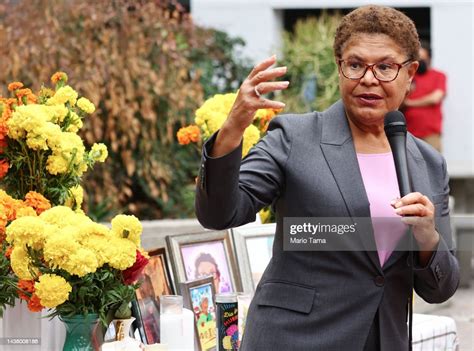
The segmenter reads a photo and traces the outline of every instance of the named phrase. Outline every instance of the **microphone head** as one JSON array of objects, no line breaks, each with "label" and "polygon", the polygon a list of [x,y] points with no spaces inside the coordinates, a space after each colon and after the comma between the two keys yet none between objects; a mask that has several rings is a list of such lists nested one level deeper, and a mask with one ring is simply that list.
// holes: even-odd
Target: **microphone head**
[{"label": "microphone head", "polygon": [[384,118],[384,129],[387,136],[403,133],[401,134],[407,134],[406,120],[402,112],[395,110],[396,111],[391,111],[386,114]]}]

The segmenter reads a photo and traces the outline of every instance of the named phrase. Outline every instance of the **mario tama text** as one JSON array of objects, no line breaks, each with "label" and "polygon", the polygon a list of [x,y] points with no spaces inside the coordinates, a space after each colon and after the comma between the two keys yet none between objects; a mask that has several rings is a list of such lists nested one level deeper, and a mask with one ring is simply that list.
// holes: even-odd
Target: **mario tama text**
[{"label": "mario tama text", "polygon": [[357,249],[352,245],[358,241],[354,238],[358,235],[359,230],[365,226],[352,218],[324,218],[302,217],[284,217],[284,225],[283,238],[285,251],[328,251],[351,250]]}]

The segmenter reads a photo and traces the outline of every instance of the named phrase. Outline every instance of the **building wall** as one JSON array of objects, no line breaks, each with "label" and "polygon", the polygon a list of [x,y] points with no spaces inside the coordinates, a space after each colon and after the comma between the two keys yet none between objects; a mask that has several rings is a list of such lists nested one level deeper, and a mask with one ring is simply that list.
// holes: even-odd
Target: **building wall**
[{"label": "building wall", "polygon": [[256,62],[274,53],[278,53],[278,48],[281,42],[280,35],[282,28],[282,13],[283,9],[312,8],[349,8],[374,3],[397,7],[431,7],[431,41],[433,48],[433,66],[447,73],[448,77],[448,93],[444,105],[444,124],[443,147],[448,164],[449,171],[452,178],[474,178],[474,72],[473,68],[474,60],[473,48],[474,34],[474,2],[470,0],[382,0],[376,1],[320,0],[191,0],[192,15],[198,24],[223,30],[233,35],[241,37],[248,43],[244,53]]}]

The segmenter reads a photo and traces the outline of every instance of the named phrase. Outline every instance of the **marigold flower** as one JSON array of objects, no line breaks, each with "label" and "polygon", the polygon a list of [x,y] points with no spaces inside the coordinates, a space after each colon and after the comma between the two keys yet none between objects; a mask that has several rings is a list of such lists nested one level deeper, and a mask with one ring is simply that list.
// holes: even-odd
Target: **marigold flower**
[{"label": "marigold flower", "polygon": [[132,215],[117,215],[112,219],[111,224],[111,230],[113,234],[120,238],[124,238],[132,241],[135,245],[140,246],[140,236],[142,232],[143,228],[138,218]]},{"label": "marigold flower", "polygon": [[51,274],[45,274],[39,277],[39,281],[35,283],[35,287],[36,295],[39,297],[41,305],[50,308],[54,308],[63,303],[67,300],[72,289],[71,285],[62,277],[57,275]]},{"label": "marigold flower", "polygon": [[16,90],[15,95],[16,95],[18,99],[20,99],[24,96],[25,96],[33,94],[31,90],[32,89],[26,88],[22,88],[24,89],[20,89]]},{"label": "marigold flower", "polygon": [[3,159],[1,160],[0,161],[0,179],[2,178],[8,173],[9,167],[10,166],[8,162],[4,159]]},{"label": "marigold flower", "polygon": [[95,107],[93,103],[86,98],[82,97],[78,99],[77,104],[78,107],[85,112],[89,114],[91,114],[95,111]]},{"label": "marigold flower", "polygon": [[183,145],[187,145],[191,142],[197,142],[199,141],[201,137],[201,133],[199,127],[195,125],[191,125],[186,127],[180,128],[178,132],[177,131],[177,136],[179,144]]},{"label": "marigold flower", "polygon": [[44,307],[41,303],[41,301],[39,297],[35,294],[33,294],[29,300],[27,305],[28,309],[32,312],[41,312]]},{"label": "marigold flower", "polygon": [[53,84],[57,84],[60,80],[61,81],[65,83],[67,82],[68,78],[67,74],[64,72],[59,71],[55,73],[51,76],[51,81]]},{"label": "marigold flower", "polygon": [[108,156],[108,151],[106,145],[102,143],[94,143],[89,153],[89,157],[93,160],[97,162],[104,162]]},{"label": "marigold flower", "polygon": [[39,215],[46,210],[50,209],[51,205],[48,199],[47,199],[41,194],[33,191],[29,191],[25,196],[25,204],[28,206],[32,207],[36,212]]},{"label": "marigold flower", "polygon": [[17,283],[18,289],[18,294],[21,299],[25,300],[29,300],[34,291],[34,284],[35,284],[34,280],[19,280],[18,285]]},{"label": "marigold flower", "polygon": [[14,91],[23,87],[24,86],[23,83],[19,82],[13,82],[8,85],[8,90],[10,91]]},{"label": "marigold flower", "polygon": [[13,251],[13,247],[12,246],[8,246],[8,247],[5,253],[5,257],[8,259],[10,259],[12,251]]},{"label": "marigold flower", "polygon": [[38,270],[35,268],[30,266],[31,261],[26,251],[23,246],[14,246],[12,251],[10,255],[11,266],[13,271],[20,279],[29,280],[33,279],[34,277],[30,271],[30,267],[34,274],[38,274]]}]

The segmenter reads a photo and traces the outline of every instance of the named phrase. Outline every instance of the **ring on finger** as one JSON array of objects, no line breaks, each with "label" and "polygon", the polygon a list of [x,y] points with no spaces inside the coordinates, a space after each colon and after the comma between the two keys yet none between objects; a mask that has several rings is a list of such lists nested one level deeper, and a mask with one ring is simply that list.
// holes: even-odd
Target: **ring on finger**
[{"label": "ring on finger", "polygon": [[258,89],[258,85],[255,85],[254,87],[254,91],[257,97],[260,98],[261,96],[261,94]]}]

